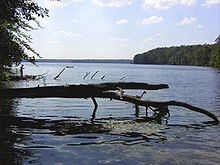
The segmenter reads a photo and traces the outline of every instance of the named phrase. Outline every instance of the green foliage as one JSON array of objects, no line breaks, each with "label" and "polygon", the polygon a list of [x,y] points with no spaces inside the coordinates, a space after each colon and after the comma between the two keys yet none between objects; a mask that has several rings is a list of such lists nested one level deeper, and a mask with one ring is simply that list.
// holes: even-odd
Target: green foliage
[{"label": "green foliage", "polygon": [[43,17],[48,16],[48,10],[38,6],[38,4],[31,0],[0,0],[0,66],[10,66],[13,64],[17,65],[23,60],[29,61],[34,63],[35,57],[29,57],[27,53],[26,54],[27,50],[31,51],[34,55],[40,56],[30,45],[32,37],[26,33],[34,29],[29,23],[29,21],[35,22],[39,28],[40,26],[36,18],[39,17]]},{"label": "green foliage", "polygon": [[188,65],[205,66],[209,66],[220,67],[220,44],[219,39],[216,44],[210,45],[205,44],[203,45],[198,45],[180,46],[165,48],[157,48],[144,53],[135,55],[134,59],[134,63],[137,64],[161,64],[182,65]]},{"label": "green foliage", "polygon": [[2,82],[7,81],[11,78],[9,78],[9,72],[10,74],[9,68],[2,68],[4,67],[0,68],[1,72],[0,77],[0,87],[1,89],[4,84],[4,83]]},{"label": "green foliage", "polygon": [[213,48],[209,62],[209,65],[212,66],[216,67],[220,67],[220,36],[216,39],[216,43]]}]

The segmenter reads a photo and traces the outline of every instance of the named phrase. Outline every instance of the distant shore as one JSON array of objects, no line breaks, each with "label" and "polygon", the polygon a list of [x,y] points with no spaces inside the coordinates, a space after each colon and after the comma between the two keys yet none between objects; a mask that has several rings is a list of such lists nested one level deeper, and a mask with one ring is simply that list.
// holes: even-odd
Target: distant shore
[{"label": "distant shore", "polygon": [[132,64],[133,62],[133,60],[131,59],[36,59],[37,64],[38,63],[40,62],[44,63],[42,62],[51,63],[119,63]]}]

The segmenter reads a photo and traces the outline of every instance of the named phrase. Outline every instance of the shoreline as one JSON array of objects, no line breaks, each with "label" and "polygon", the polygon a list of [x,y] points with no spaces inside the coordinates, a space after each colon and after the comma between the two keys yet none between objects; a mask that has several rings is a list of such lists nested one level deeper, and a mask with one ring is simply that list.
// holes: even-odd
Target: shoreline
[{"label": "shoreline", "polygon": [[131,64],[133,63],[133,59],[36,59],[36,62],[39,63],[45,63],[43,62],[50,63],[120,63]]}]

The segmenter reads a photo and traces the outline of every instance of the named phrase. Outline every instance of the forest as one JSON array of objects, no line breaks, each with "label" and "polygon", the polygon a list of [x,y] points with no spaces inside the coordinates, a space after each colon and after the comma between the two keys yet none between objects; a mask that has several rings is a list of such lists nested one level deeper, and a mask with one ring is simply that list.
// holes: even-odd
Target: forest
[{"label": "forest", "polygon": [[220,42],[219,37],[218,37],[215,44],[194,45],[186,45],[169,47],[157,48],[144,53],[135,55],[134,58],[134,63],[137,64],[156,64],[183,65],[206,66],[219,67],[220,67]]}]

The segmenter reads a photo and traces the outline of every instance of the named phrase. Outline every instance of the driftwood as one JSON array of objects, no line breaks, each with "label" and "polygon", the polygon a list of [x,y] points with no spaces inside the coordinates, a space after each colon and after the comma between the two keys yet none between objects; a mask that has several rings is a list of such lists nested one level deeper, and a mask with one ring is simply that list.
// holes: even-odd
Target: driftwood
[{"label": "driftwood", "polygon": [[60,75],[64,72],[66,68],[74,68],[74,66],[65,66],[58,74],[58,75],[54,77],[55,81],[58,77],[59,78]]},{"label": "driftwood", "polygon": [[53,78],[56,79],[65,71],[66,67],[64,67],[58,74],[58,75]]},{"label": "driftwood", "polygon": [[93,78],[99,71],[96,71],[91,77],[92,80]]},{"label": "driftwood", "polygon": [[127,82],[114,82],[110,83],[90,84],[71,85],[42,87],[26,88],[2,89],[0,89],[0,99],[3,98],[40,98],[51,97],[74,98],[91,98],[95,106],[92,116],[94,120],[96,112],[98,105],[95,98],[108,98],[127,102],[135,104],[137,108],[137,106],[145,106],[146,110],[150,109],[162,116],[169,115],[169,111],[168,106],[178,106],[186,108],[193,111],[201,113],[213,119],[215,124],[219,124],[219,119],[214,114],[204,109],[183,102],[172,100],[174,101],[162,101],[142,100],[140,96],[132,96],[124,94],[124,90],[128,89],[147,90],[156,90],[169,88],[167,84],[149,84],[145,83]]},{"label": "driftwood", "polygon": [[86,75],[82,78],[85,79],[90,73],[91,72],[86,72]]}]

